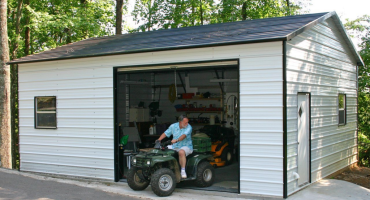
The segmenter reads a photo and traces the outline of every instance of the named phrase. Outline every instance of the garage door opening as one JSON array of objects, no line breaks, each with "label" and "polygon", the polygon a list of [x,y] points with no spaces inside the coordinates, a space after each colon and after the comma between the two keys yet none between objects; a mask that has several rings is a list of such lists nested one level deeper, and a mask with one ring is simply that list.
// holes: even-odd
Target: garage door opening
[{"label": "garage door opening", "polygon": [[[201,188],[195,187],[193,181],[184,181],[177,184],[177,188],[186,188],[228,192],[239,193],[239,167],[239,67],[238,60],[220,61],[143,66],[117,67],[114,72],[115,82],[115,160],[115,181],[126,181],[127,172],[131,165],[131,157],[140,152],[148,151],[154,147],[154,142],[171,124],[177,122],[178,115],[186,115],[192,128],[192,136],[203,136],[211,139],[212,145],[207,151],[212,152],[215,161],[210,162],[215,168],[215,181],[211,187]],[[120,143],[123,135],[130,135],[127,144],[123,147]]]}]

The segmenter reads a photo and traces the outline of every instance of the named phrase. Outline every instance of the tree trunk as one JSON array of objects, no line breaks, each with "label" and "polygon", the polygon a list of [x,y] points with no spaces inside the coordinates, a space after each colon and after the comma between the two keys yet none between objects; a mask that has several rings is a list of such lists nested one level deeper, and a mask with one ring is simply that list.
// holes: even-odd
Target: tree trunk
[{"label": "tree trunk", "polygon": [[[30,23],[30,14],[28,10],[26,10],[25,13],[26,13],[25,16],[25,26],[26,24],[25,31],[25,47],[24,51],[25,55],[29,55],[30,47],[30,28],[28,27]],[[25,3],[24,1],[25,6],[29,6],[29,0],[25,0]]]},{"label": "tree trunk", "polygon": [[243,2],[242,9],[242,20],[246,20],[247,16],[247,11],[246,10],[247,6],[247,2],[245,2],[247,1]]},{"label": "tree trunk", "polygon": [[290,1],[288,0],[286,0],[287,6],[287,15],[291,15],[290,10]]},{"label": "tree trunk", "polygon": [[22,15],[23,0],[18,0],[17,13],[16,12],[15,25],[16,32],[15,36],[15,40],[13,46],[12,55],[12,59],[18,58],[17,57],[17,53],[19,45],[20,35],[21,30],[20,29],[21,13]]},{"label": "tree trunk", "polygon": [[[18,117],[18,111],[17,107],[18,103],[18,65],[11,65],[10,68],[10,109],[11,115],[10,113],[11,119],[11,146],[12,164],[12,168],[18,168],[17,161],[19,159],[18,138],[18,132],[16,132],[18,126],[16,122],[16,118]],[[18,2],[15,19],[15,40],[13,45],[13,49],[11,59],[16,59],[18,56],[18,51],[21,33],[21,20],[22,14],[23,0],[18,0]]]},{"label": "tree trunk", "polygon": [[201,25],[203,25],[203,11],[202,4],[202,0],[200,0],[200,15]]},{"label": "tree trunk", "polygon": [[151,0],[149,1],[148,2],[148,9],[149,13],[148,24],[148,28],[147,26],[148,30],[146,31],[150,31],[151,30],[152,22],[152,0]]},{"label": "tree trunk", "polygon": [[11,107],[11,146],[12,164],[12,168],[15,169],[19,169],[19,158],[20,160],[19,151],[19,133],[18,120],[19,122],[18,115],[18,65],[14,64],[10,66],[10,73],[11,77],[10,84],[11,84],[10,89],[11,90],[10,95],[11,103],[10,101]]},{"label": "tree trunk", "polygon": [[0,155],[1,161],[0,166],[6,168],[12,168],[11,143],[10,106],[10,67],[6,64],[9,60],[8,34],[7,33],[7,0],[0,0],[0,124]]},{"label": "tree trunk", "polygon": [[122,18],[123,10],[122,12],[123,8],[123,0],[116,0],[116,35],[121,34],[122,34]]},{"label": "tree trunk", "polygon": [[195,4],[194,0],[192,0],[191,3],[192,4],[191,7],[192,12],[191,16],[192,26],[195,26],[195,15],[196,17],[195,12]]}]

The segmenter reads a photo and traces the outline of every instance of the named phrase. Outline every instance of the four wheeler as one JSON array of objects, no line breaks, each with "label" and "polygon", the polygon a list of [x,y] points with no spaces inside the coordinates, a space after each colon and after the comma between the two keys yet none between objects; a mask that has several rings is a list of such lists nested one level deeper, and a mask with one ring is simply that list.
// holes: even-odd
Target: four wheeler
[{"label": "four wheeler", "polygon": [[218,167],[230,165],[233,161],[234,157],[234,151],[235,135],[233,129],[229,128],[222,127],[218,125],[205,125],[200,131],[203,133],[207,134],[211,139],[212,143],[211,150],[213,153],[214,161],[210,162],[214,167]]},{"label": "four wheeler", "polygon": [[178,153],[174,150],[166,148],[171,144],[171,140],[163,143],[157,142],[155,148],[147,152],[141,152],[132,158],[131,161],[132,166],[127,175],[127,181],[130,188],[134,190],[143,190],[147,188],[150,183],[152,190],[157,196],[167,196],[171,195],[175,188],[177,183],[181,181],[194,181],[195,185],[199,187],[207,187],[212,185],[214,181],[215,175],[213,166],[209,163],[213,158],[211,152],[194,152],[187,156],[186,171],[188,178],[182,180],[180,173],[181,168],[179,162]]}]

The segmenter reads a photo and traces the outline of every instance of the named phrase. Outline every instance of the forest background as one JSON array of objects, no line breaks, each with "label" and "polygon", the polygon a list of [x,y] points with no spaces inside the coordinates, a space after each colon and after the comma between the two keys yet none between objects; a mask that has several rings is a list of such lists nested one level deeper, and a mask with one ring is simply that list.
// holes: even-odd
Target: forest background
[{"label": "forest background", "polygon": [[[11,60],[89,38],[106,36],[110,35],[136,32],[153,31],[161,29],[171,29],[183,27],[204,25],[218,23],[286,16],[307,13],[306,8],[310,6],[310,0],[131,0],[130,3],[134,3],[133,10],[128,8],[129,0],[0,0],[0,61],[1,66],[0,81],[0,96],[0,114],[1,126],[0,145],[4,145],[1,135],[11,130],[12,143],[11,148],[13,158],[11,168],[19,169],[18,126],[18,98],[17,94],[18,88],[18,70],[16,65],[7,66],[5,63]],[[366,66],[359,66],[358,116],[359,130],[358,142],[359,146],[359,165],[370,167],[370,96],[369,92],[370,40],[370,16],[366,15],[355,20],[344,22],[347,30],[355,37],[360,39],[359,52]],[[11,109],[7,111],[6,99],[7,81],[9,76],[10,104]],[[123,16],[130,15],[137,27],[128,26],[123,20]],[[11,119],[10,127],[5,126],[6,113],[10,113]],[[6,73],[9,68],[10,73]]]}]

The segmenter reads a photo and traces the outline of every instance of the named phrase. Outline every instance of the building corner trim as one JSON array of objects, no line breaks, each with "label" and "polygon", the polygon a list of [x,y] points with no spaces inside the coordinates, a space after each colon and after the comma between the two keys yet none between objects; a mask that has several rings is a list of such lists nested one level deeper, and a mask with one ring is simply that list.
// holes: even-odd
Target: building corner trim
[{"label": "building corner trim", "polygon": [[286,73],[286,69],[287,65],[286,60],[286,53],[287,55],[286,48],[286,41],[283,41],[282,45],[283,45],[282,51],[283,55],[283,65],[282,69],[283,83],[283,129],[283,198],[287,198],[288,194],[287,177],[287,84],[286,79],[287,81]]}]

